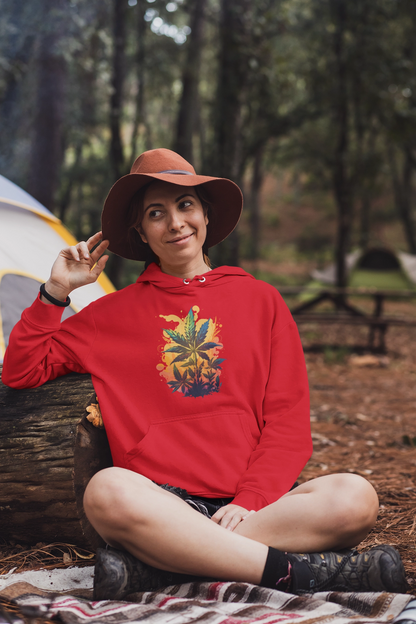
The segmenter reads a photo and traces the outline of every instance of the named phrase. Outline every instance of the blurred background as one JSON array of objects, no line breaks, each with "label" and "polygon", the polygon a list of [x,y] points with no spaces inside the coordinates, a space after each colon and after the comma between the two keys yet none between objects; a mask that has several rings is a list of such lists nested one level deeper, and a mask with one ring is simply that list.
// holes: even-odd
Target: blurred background
[{"label": "blurred background", "polygon": [[[315,451],[301,479],[347,470],[369,478],[379,493],[381,505],[378,523],[363,545],[372,546],[384,541],[398,546],[414,589],[416,581],[415,507],[416,389],[416,227],[415,223],[416,119],[416,0],[0,0],[0,174],[20,187],[53,213],[78,240],[99,230],[102,205],[113,182],[128,172],[135,158],[144,150],[160,147],[173,148],[194,164],[198,173],[231,178],[243,188],[246,206],[238,229],[225,242],[209,251],[214,264],[239,265],[284,292],[301,332],[311,388],[311,418]],[[0,274],[0,355],[22,310],[33,301],[57,251],[44,261],[45,275],[32,262],[42,255],[38,245],[51,250],[58,233],[68,242],[68,232],[49,214],[34,231],[39,206],[9,185],[7,202],[0,186]],[[143,266],[112,255],[107,273],[117,289],[135,281]],[[298,291],[313,281],[321,315],[310,314],[314,295]],[[346,286],[370,288],[365,297],[344,298]],[[15,267],[7,290],[3,276],[14,257]],[[320,302],[320,288],[332,288],[333,299]],[[12,296],[18,275],[22,298],[14,304]],[[24,278],[36,278],[30,291]],[[30,264],[18,266],[23,254]]]},{"label": "blurred background", "polygon": [[[215,264],[237,264],[279,287],[306,284],[312,271],[334,263],[337,286],[346,286],[346,256],[353,250],[382,245],[396,251],[416,254],[414,173],[416,168],[416,3],[412,0],[29,0],[0,0],[0,173],[24,189],[56,215],[79,240],[100,229],[101,206],[114,180],[128,172],[135,157],[148,148],[169,147],[193,163],[198,173],[233,178],[244,190],[246,212],[236,233],[210,253]],[[113,255],[107,273],[117,289],[135,280],[142,267]]]}]

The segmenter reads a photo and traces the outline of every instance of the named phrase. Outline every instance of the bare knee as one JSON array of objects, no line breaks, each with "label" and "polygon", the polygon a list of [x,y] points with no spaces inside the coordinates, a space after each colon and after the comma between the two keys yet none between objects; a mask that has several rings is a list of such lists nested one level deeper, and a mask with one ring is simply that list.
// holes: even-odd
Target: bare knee
[{"label": "bare knee", "polygon": [[332,488],[334,499],[333,511],[335,515],[334,522],[340,543],[346,547],[354,546],[364,539],[376,522],[379,506],[377,494],[372,486],[366,479],[354,474],[341,474],[337,475],[332,475],[333,479]]},{"label": "bare knee", "polygon": [[[140,475],[121,468],[113,467],[104,469],[93,476],[86,488],[83,501],[85,513],[92,524],[101,535],[103,535],[103,528],[108,529],[114,528],[122,529],[124,525],[128,525],[131,521],[132,500],[140,500],[143,496],[143,491],[149,488],[150,481]],[[137,503],[134,511],[137,515]]]}]

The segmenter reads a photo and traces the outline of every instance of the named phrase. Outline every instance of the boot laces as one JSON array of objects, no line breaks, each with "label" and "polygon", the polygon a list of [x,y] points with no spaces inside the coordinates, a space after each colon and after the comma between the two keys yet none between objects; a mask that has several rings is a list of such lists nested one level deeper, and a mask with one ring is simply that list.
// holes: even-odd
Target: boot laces
[{"label": "boot laces", "polygon": [[[358,555],[358,550],[352,550],[343,556],[341,560],[326,580],[322,581],[315,586],[314,591],[322,590],[328,587],[331,583],[342,571],[352,556]],[[349,588],[342,584],[340,584],[332,587],[331,589],[345,590]]]}]

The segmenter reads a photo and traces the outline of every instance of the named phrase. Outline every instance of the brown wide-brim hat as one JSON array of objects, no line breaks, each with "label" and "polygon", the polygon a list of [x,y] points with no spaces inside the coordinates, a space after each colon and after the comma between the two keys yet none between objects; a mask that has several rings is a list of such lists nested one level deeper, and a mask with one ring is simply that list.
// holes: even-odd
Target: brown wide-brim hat
[{"label": "brown wide-brim hat", "polygon": [[112,187],[105,201],[102,216],[102,229],[103,239],[109,240],[109,250],[127,259],[146,260],[146,247],[138,235],[134,240],[129,234],[129,209],[131,200],[138,190],[154,180],[161,180],[172,184],[190,187],[195,187],[203,185],[204,193],[210,205],[209,218],[205,246],[209,248],[221,242],[234,230],[240,218],[243,204],[241,189],[229,179],[197,175],[193,167],[183,158],[171,150],[161,148],[144,152],[136,159],[129,174],[122,177]]}]

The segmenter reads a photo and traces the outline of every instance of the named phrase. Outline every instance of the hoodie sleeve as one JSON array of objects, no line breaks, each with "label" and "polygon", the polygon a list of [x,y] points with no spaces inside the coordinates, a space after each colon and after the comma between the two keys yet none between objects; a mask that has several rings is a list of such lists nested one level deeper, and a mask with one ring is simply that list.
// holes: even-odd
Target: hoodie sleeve
[{"label": "hoodie sleeve", "polygon": [[12,330],[8,346],[5,353],[2,376],[2,380],[5,385],[15,388],[32,388],[70,372],[88,373],[85,363],[95,338],[96,330],[92,312],[89,306],[61,323],[63,308],[43,303],[38,296],[34,303],[24,311],[20,320]]},{"label": "hoodie sleeve", "polygon": [[312,454],[312,442],[310,428],[309,392],[305,361],[296,324],[291,320],[272,340],[270,371],[263,406],[264,427],[258,444],[251,455],[248,467],[238,483],[236,496],[232,502],[250,510],[257,510],[275,501],[290,490]]}]

